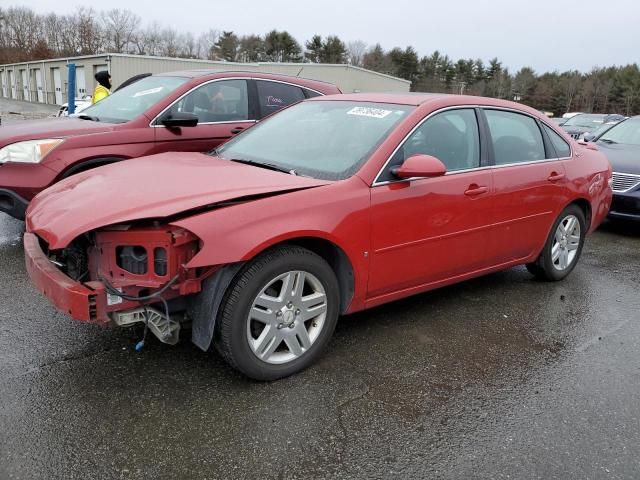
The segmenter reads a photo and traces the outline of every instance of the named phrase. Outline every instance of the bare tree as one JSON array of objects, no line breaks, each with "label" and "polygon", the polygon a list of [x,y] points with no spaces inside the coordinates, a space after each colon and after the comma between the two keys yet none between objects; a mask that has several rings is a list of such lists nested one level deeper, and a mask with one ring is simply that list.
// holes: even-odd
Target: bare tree
[{"label": "bare tree", "polygon": [[101,18],[107,45],[109,50],[115,53],[126,53],[128,50],[140,22],[140,17],[129,10],[112,9],[102,13]]},{"label": "bare tree", "polygon": [[143,30],[137,32],[133,40],[132,39],[138,54],[156,56],[160,55],[162,51],[162,26],[156,20]]},{"label": "bare tree", "polygon": [[77,33],[78,45],[79,53],[84,55],[91,54],[100,53],[104,51],[103,42],[104,33],[99,23],[95,20],[96,16],[95,11],[91,8],[81,7],[73,18],[73,22]]},{"label": "bare tree", "polygon": [[169,57],[177,57],[179,52],[179,39],[178,34],[176,30],[169,28],[167,28],[161,31],[161,55]]},{"label": "bare tree", "polygon": [[220,36],[220,31],[213,29],[211,29],[206,32],[200,35],[198,42],[200,46],[201,55],[206,59],[211,60],[216,60],[218,59],[215,52],[215,46]]},{"label": "bare tree", "polygon": [[181,46],[181,51],[180,56],[186,58],[191,58],[191,59],[200,57],[200,43],[196,41],[192,33],[188,32],[185,34],[180,36],[179,43]]},{"label": "bare tree", "polygon": [[368,50],[368,45],[364,41],[360,40],[356,40],[347,43],[347,58],[350,64],[357,66],[362,66],[364,57]]}]

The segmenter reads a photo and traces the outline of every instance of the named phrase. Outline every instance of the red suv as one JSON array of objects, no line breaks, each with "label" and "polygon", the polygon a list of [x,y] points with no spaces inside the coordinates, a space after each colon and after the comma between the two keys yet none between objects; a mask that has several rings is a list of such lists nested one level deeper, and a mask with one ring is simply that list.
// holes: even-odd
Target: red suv
[{"label": "red suv", "polygon": [[120,90],[73,118],[61,118],[32,121],[0,128],[0,211],[22,220],[29,201],[39,192],[60,180],[76,173],[106,164],[137,157],[170,151],[192,151],[201,152],[210,150],[269,114],[298,101],[321,95],[340,93],[337,87],[328,83],[288,76],[245,72],[216,72],[196,70],[154,75],[140,80]]}]

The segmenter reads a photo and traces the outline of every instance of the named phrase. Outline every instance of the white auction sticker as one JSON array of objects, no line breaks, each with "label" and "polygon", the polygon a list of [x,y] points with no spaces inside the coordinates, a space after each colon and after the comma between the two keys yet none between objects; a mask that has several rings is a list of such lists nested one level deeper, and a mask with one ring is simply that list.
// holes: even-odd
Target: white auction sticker
[{"label": "white auction sticker", "polygon": [[163,90],[163,87],[157,87],[155,88],[154,88],[138,92],[133,95],[134,98],[137,97],[148,95],[152,94],[157,93]]},{"label": "white auction sticker", "polygon": [[[123,301],[122,297],[118,296],[119,295],[114,295],[108,292],[107,293],[107,304],[110,306],[122,303]],[[121,293],[122,293],[122,289],[118,288],[117,290]]]},{"label": "white auction sticker", "polygon": [[348,111],[347,114],[354,115],[363,116],[382,119],[392,113],[392,111],[383,109],[367,107],[355,107]]}]

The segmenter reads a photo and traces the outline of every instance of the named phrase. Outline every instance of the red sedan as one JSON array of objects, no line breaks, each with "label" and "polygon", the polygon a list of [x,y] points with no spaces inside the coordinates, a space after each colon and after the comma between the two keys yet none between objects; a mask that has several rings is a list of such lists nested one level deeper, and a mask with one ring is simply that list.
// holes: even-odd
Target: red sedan
[{"label": "red sedan", "polygon": [[314,96],[340,93],[338,88],[328,83],[287,76],[244,72],[214,72],[201,70],[169,73],[146,77],[117,91],[97,104],[84,110],[74,118],[59,118],[25,122],[0,128],[0,211],[22,220],[29,201],[38,193],[54,183],[82,171],[127,159],[170,151],[208,151],[270,114],[286,106]]},{"label": "red sedan", "polygon": [[25,237],[26,263],[33,282],[59,308],[77,320],[123,326],[142,322],[165,343],[176,343],[183,319],[192,321],[192,341],[206,351],[212,342],[233,367],[255,379],[274,379],[289,375],[311,364],[328,343],[339,316],[524,263],[537,278],[561,281],[577,264],[585,238],[606,217],[611,201],[611,169],[605,157],[593,147],[576,143],[533,109],[509,102],[485,98],[419,94],[360,94],[317,97],[283,110],[209,154],[169,153],[109,166],[65,180],[39,195],[30,206]]}]

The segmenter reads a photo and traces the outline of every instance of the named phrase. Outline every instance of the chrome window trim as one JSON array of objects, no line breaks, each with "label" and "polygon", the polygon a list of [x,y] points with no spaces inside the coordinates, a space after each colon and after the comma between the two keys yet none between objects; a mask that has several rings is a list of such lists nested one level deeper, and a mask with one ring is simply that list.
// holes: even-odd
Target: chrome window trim
[{"label": "chrome window trim", "polygon": [[[257,80],[278,83],[292,86],[316,93],[320,96],[325,96],[325,94],[311,88],[284,81],[263,78],[251,77],[226,77],[213,79],[195,86],[186,92],[169,105],[164,109],[149,122],[149,127],[154,128],[168,128],[164,125],[158,125],[154,124],[164,113],[185,97],[197,89],[214,82],[229,80]],[[249,123],[256,123],[259,121],[255,119],[247,119],[245,120],[237,120],[214,122],[206,122],[198,123],[198,125],[203,125],[224,124],[244,122]],[[249,93],[247,87],[247,99],[249,103]]]},{"label": "chrome window trim", "polygon": [[[540,119],[526,112],[512,108],[484,105],[470,104],[468,105],[460,105],[445,107],[432,112],[424,118],[407,134],[393,151],[376,175],[371,187],[375,187],[427,178],[428,177],[413,177],[406,179],[401,179],[390,181],[378,181],[378,179],[385,170],[391,160],[400,148],[407,140],[422,124],[435,115],[449,110],[464,109],[500,110],[528,116],[535,121]],[[475,168],[446,172],[444,176],[496,168],[510,167],[520,165],[527,165],[537,163],[572,159],[574,155],[573,145],[569,144],[571,156],[567,157],[561,157],[523,162],[516,162],[508,164],[498,165],[481,166]],[[548,126],[550,125],[545,122],[540,122]]]}]

